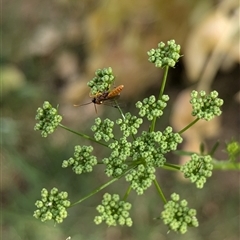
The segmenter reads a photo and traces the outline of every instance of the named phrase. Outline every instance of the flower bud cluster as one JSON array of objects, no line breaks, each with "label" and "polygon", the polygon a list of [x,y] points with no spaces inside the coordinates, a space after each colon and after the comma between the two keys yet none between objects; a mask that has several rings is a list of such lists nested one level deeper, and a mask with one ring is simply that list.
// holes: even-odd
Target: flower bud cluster
[{"label": "flower bud cluster", "polygon": [[[177,149],[178,144],[182,142],[182,137],[177,133],[173,133],[172,131],[172,127],[168,126],[162,133],[161,131],[151,132],[143,131],[141,136],[137,137],[135,141],[133,143],[133,160],[136,160],[140,158],[144,158],[146,162],[152,162],[148,159],[153,159],[155,153],[158,155],[165,154],[171,151],[173,151]],[[165,163],[163,161],[161,164],[157,164],[157,166],[161,166]]]},{"label": "flower bud cluster", "polygon": [[146,189],[150,187],[152,183],[153,180],[155,180],[155,167],[145,164],[138,164],[136,168],[131,170],[129,174],[126,175],[126,180],[127,182],[131,182],[131,186],[133,190],[134,189],[138,195],[142,195]]},{"label": "flower bud cluster", "polygon": [[212,176],[212,172],[213,168],[212,159],[210,155],[202,156],[200,156],[196,154],[192,154],[191,156],[191,160],[185,164],[181,166],[181,172],[183,172],[185,178],[189,178],[192,183],[195,183],[197,188],[203,188],[204,184],[206,181],[206,179]]},{"label": "flower bud cluster", "polygon": [[138,160],[139,164],[136,169],[132,169],[126,176],[126,180],[130,182],[132,187],[139,195],[144,193],[147,188],[150,187],[152,182],[155,178],[155,168],[163,166],[166,161],[164,154],[168,153],[169,151],[176,150],[177,144],[182,142],[182,139],[178,133],[172,133],[172,127],[167,127],[163,132],[163,133],[159,131],[155,132],[151,132],[143,131],[141,136],[137,137],[132,143],[131,156],[134,162]]},{"label": "flower bud cluster", "polygon": [[175,151],[177,148],[178,144],[182,143],[183,140],[180,134],[178,133],[173,133],[173,131],[172,127],[168,126],[163,132],[162,134],[163,134],[160,144],[161,151],[163,154],[167,153],[171,151]]},{"label": "flower bud cluster", "polygon": [[150,166],[154,166],[159,167],[163,166],[166,160],[161,151],[159,144],[161,144],[162,138],[162,132],[159,131],[155,132],[151,132],[143,131],[141,135],[134,140],[132,144],[132,155],[133,161],[137,161],[141,159],[143,160],[143,162]]},{"label": "flower bud cluster", "polygon": [[41,192],[41,200],[37,200],[35,204],[38,209],[34,212],[33,216],[38,219],[39,219],[43,222],[47,221],[48,220],[53,220],[57,223],[61,223],[67,216],[67,209],[70,205],[70,201],[66,199],[68,198],[68,192],[58,192],[58,189],[56,188],[51,189],[50,193],[47,189],[43,188]]},{"label": "flower bud cluster", "polygon": [[42,108],[38,107],[37,112],[35,119],[38,120],[38,124],[37,122],[33,130],[38,130],[42,131],[41,133],[42,137],[46,137],[49,135],[47,134],[52,134],[62,120],[62,116],[60,115],[58,115],[58,113],[57,109],[53,108],[49,102],[47,101],[45,101]]},{"label": "flower bud cluster", "polygon": [[222,112],[220,109],[220,108],[223,104],[223,100],[219,98],[218,97],[218,92],[216,91],[212,91],[208,96],[205,91],[202,91],[198,92],[195,90],[194,89],[191,93],[191,98],[190,102],[192,105],[193,110],[192,112],[192,116],[195,116],[200,119],[204,119],[207,121],[211,120],[212,119],[216,116],[220,116]]},{"label": "flower bud cluster", "polygon": [[228,154],[230,160],[232,161],[236,161],[240,154],[240,143],[236,141],[233,140],[231,141],[228,143],[227,142],[226,150]]},{"label": "flower bud cluster", "polygon": [[146,98],[141,102],[142,101],[138,101],[136,104],[136,106],[139,110],[140,108],[139,115],[142,117],[146,116],[149,121],[153,120],[154,117],[159,117],[163,115],[163,110],[167,105],[167,103],[166,103],[169,99],[168,95],[163,95],[161,100],[156,100],[155,96],[153,95],[148,98]]},{"label": "flower bud cluster", "polygon": [[70,166],[71,166],[73,171],[77,174],[85,173],[87,172],[88,173],[93,171],[93,166],[97,165],[97,160],[96,156],[91,155],[92,150],[93,152],[93,147],[91,146],[81,146],[77,145],[79,146],[75,146],[74,157],[69,158],[68,160],[64,160],[61,167],[66,168]]},{"label": "flower bud cluster", "polygon": [[120,176],[128,167],[128,166],[125,162],[128,157],[130,156],[131,152],[131,143],[127,141],[126,137],[123,137],[118,140],[115,140],[113,143],[109,144],[109,146],[112,151],[109,157],[103,159],[103,163],[106,165],[106,169],[105,172],[107,176],[111,176],[116,177]]},{"label": "flower bud cluster", "polygon": [[172,67],[174,67],[176,63],[181,56],[180,55],[180,45],[176,44],[174,40],[171,40],[167,42],[167,46],[165,43],[161,42],[158,44],[158,48],[154,49],[152,49],[149,51],[147,53],[149,57],[149,59],[148,60],[153,63],[155,63],[155,66],[159,68],[163,68],[167,66]]},{"label": "flower bud cluster", "polygon": [[103,197],[102,204],[97,206],[97,210],[100,215],[95,217],[94,221],[97,225],[103,222],[104,222],[109,226],[115,226],[119,225],[121,226],[125,225],[129,227],[131,227],[133,223],[131,218],[129,212],[131,208],[131,204],[127,202],[123,201],[121,201],[119,195],[117,194],[110,195],[109,193],[105,193]]},{"label": "flower bud cluster", "polygon": [[186,233],[188,227],[198,227],[199,223],[196,217],[196,210],[194,209],[189,209],[187,200],[181,200],[180,202],[180,198],[178,194],[174,193],[171,196],[171,200],[167,202],[164,206],[164,209],[161,214],[161,217],[165,225],[166,225],[170,228],[169,229],[182,234]]},{"label": "flower bud cluster", "polygon": [[95,132],[94,137],[97,141],[99,141],[103,139],[106,142],[110,141],[109,140],[114,138],[113,130],[114,124],[114,122],[107,118],[102,121],[99,117],[95,119],[95,123],[91,128],[92,131]]},{"label": "flower bud cluster", "polygon": [[100,92],[108,91],[115,78],[113,74],[111,66],[107,68],[99,69],[95,72],[95,77],[91,80],[88,83],[88,85],[91,89],[91,93],[92,95],[96,95],[99,91]]},{"label": "flower bud cluster", "polygon": [[139,128],[143,122],[142,118],[137,118],[136,116],[132,116],[129,112],[125,114],[125,119],[120,119],[116,120],[116,125],[117,123],[120,127],[121,132],[122,132],[124,137],[127,137],[131,135],[131,134],[136,135],[138,131]]}]

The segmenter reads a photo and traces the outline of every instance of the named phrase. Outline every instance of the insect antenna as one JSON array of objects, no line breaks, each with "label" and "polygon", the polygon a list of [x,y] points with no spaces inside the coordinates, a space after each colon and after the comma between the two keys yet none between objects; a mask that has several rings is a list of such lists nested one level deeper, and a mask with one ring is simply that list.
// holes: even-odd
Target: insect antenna
[{"label": "insect antenna", "polygon": [[93,101],[87,103],[81,104],[75,104],[72,106],[76,107],[79,107],[93,103],[91,102]]},{"label": "insect antenna", "polygon": [[91,104],[92,102],[94,105],[95,110],[96,114],[97,112],[96,104],[92,101],[87,103],[81,104],[76,104],[72,105],[75,107],[79,107]]}]

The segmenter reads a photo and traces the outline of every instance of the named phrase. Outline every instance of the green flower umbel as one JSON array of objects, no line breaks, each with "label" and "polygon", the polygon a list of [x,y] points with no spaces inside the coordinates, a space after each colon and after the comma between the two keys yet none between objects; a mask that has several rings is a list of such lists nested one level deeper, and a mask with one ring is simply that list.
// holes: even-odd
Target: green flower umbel
[{"label": "green flower umbel", "polygon": [[114,124],[114,122],[107,118],[102,121],[99,117],[95,119],[95,123],[91,128],[91,129],[94,133],[94,138],[98,141],[102,140],[102,139],[106,142],[110,141],[109,140],[114,138],[113,130]]},{"label": "green flower umbel", "polygon": [[93,151],[93,147],[91,146],[82,146],[76,145],[78,146],[75,146],[74,156],[68,159],[63,161],[62,166],[64,168],[71,166],[73,171],[77,174],[79,174],[93,171],[93,166],[97,165],[97,160],[96,156],[94,156],[90,153]]},{"label": "green flower umbel", "polygon": [[226,148],[227,154],[228,152],[229,160],[234,162],[235,161],[236,161],[240,154],[240,143],[236,141],[232,140],[233,141],[228,142]]},{"label": "green flower umbel", "polygon": [[162,167],[166,161],[164,154],[177,149],[178,144],[182,142],[181,136],[177,133],[173,133],[171,127],[167,127],[163,132],[158,131],[156,132],[149,132],[143,131],[142,134],[135,139],[132,144],[131,151],[131,156],[134,162],[138,164],[138,166],[130,171],[126,176],[126,181],[130,182],[132,187],[137,193],[139,195],[143,194],[145,190],[151,186],[152,182],[155,178],[155,167]]},{"label": "green flower umbel", "polygon": [[56,108],[53,108],[51,104],[47,101],[45,101],[43,105],[43,108],[38,108],[37,110],[37,114],[35,118],[37,121],[38,119],[38,124],[37,122],[33,130],[38,130],[42,131],[41,133],[42,137],[47,137],[49,133],[50,134],[53,133],[61,121],[62,120],[62,116],[57,114],[59,113],[58,112]]},{"label": "green flower umbel", "polygon": [[198,227],[198,221],[196,217],[196,210],[194,209],[190,209],[188,206],[188,202],[185,200],[181,200],[180,202],[180,198],[178,194],[174,193],[171,196],[171,200],[167,202],[164,206],[164,209],[161,214],[161,217],[165,225],[168,225],[169,229],[182,234],[186,233],[188,227]]},{"label": "green flower umbel", "polygon": [[114,226],[121,225],[121,226],[125,225],[129,227],[131,227],[133,223],[131,218],[129,216],[129,212],[131,208],[131,204],[127,202],[123,201],[120,201],[120,199],[119,195],[115,194],[111,195],[109,193],[105,193],[103,197],[102,204],[97,206],[97,211],[98,211],[100,215],[95,217],[94,222],[97,224],[104,222],[109,226]]},{"label": "green flower umbel", "polygon": [[136,135],[138,131],[138,130],[143,122],[142,118],[138,118],[130,113],[129,112],[125,114],[125,118],[124,119],[120,119],[122,118],[116,120],[116,124],[120,126],[120,129],[123,134],[124,137],[127,137],[131,135]]},{"label": "green flower umbel", "polygon": [[167,66],[172,67],[174,67],[176,63],[181,56],[180,55],[180,45],[176,44],[175,41],[176,40],[171,40],[167,42],[167,46],[165,43],[161,42],[158,44],[158,48],[154,49],[152,49],[149,51],[147,53],[149,57],[149,59],[148,60],[153,63],[155,63],[155,66],[159,68],[163,68]]},{"label": "green flower umbel", "polygon": [[142,101],[138,101],[136,104],[136,106],[139,110],[139,115],[142,117],[146,116],[149,121],[153,120],[155,116],[156,117],[160,117],[163,115],[163,111],[166,106],[167,106],[167,102],[169,99],[168,95],[163,95],[161,100],[156,100],[156,97],[153,95],[148,98],[146,98],[141,102]]},{"label": "green flower umbel", "polygon": [[128,157],[130,156],[131,152],[131,146],[132,146],[130,142],[128,142],[126,137],[123,137],[118,140],[116,140],[110,144],[109,143],[109,147],[112,151],[109,157],[107,157],[102,160],[103,162],[106,166],[106,168],[105,172],[107,176],[111,176],[116,177],[120,176],[128,167],[128,166],[125,162]]},{"label": "green flower umbel", "polygon": [[99,69],[95,72],[95,77],[91,80],[88,83],[88,85],[91,89],[91,94],[94,95],[100,92],[108,91],[113,82],[115,78],[113,74],[111,66],[107,68]]},{"label": "green flower umbel", "polygon": [[191,98],[190,103],[192,104],[193,112],[192,110],[192,115],[195,116],[200,119],[204,119],[207,121],[211,120],[212,119],[216,116],[220,116],[222,112],[220,109],[220,108],[223,104],[223,100],[219,98],[218,97],[218,92],[216,91],[212,91],[208,96],[205,91],[196,92],[198,91],[193,90],[191,94]]},{"label": "green flower umbel", "polygon": [[67,216],[67,209],[70,205],[70,201],[66,199],[68,198],[68,192],[58,192],[58,189],[56,188],[51,189],[50,193],[47,189],[43,188],[41,192],[41,200],[36,201],[35,205],[39,208],[35,211],[33,216],[38,219],[39,219],[43,222],[47,221],[48,220],[53,220],[58,223],[61,223]]},{"label": "green flower umbel", "polygon": [[192,154],[191,156],[191,160],[182,166],[180,170],[184,173],[184,177],[187,178],[189,178],[191,182],[196,183],[197,188],[203,188],[204,184],[206,181],[206,179],[212,176],[212,172],[213,168],[212,159],[210,155],[202,156],[196,154]]}]

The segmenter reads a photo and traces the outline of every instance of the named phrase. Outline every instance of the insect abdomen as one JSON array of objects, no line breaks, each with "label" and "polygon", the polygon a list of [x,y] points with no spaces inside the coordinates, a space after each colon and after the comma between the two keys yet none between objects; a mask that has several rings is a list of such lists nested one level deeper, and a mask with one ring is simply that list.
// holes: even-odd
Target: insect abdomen
[{"label": "insect abdomen", "polygon": [[123,90],[124,86],[125,85],[119,85],[119,86],[110,91],[107,97],[109,100],[109,98],[113,98],[119,95],[122,90]]}]

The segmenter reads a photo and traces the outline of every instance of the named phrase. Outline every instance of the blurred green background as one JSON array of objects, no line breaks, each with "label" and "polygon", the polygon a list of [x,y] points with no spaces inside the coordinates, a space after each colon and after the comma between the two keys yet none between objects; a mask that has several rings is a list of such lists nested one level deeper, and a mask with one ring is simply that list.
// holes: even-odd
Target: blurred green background
[{"label": "blurred green background", "polygon": [[[2,34],[1,59],[1,217],[1,238],[11,240],[49,240],[80,239],[96,240],[131,240],[184,239],[239,240],[239,173],[232,171],[215,171],[203,190],[199,190],[174,173],[158,170],[157,177],[167,198],[175,191],[188,200],[190,207],[198,209],[199,229],[190,229],[184,237],[171,232],[159,221],[153,220],[163,209],[162,203],[153,187],[146,191],[146,195],[138,197],[133,192],[129,199],[134,204],[131,212],[134,223],[133,228],[107,227],[103,225],[97,226],[92,222],[96,212],[95,208],[100,201],[104,191],[69,210],[69,216],[61,225],[56,225],[52,222],[42,223],[32,217],[35,201],[40,198],[40,192],[43,187],[49,189],[55,186],[61,191],[68,191],[71,202],[74,202],[108,180],[101,168],[95,169],[94,174],[77,176],[69,169],[61,169],[62,161],[72,156],[75,144],[88,144],[87,141],[60,129],[46,139],[41,138],[40,133],[34,131],[36,109],[47,99],[53,106],[59,105],[59,110],[63,117],[63,124],[73,129],[88,133],[96,115],[92,104],[79,108],[72,107],[76,103],[84,103],[89,101],[87,83],[94,75],[96,69],[111,66],[116,76],[116,85],[125,84],[120,101],[125,106],[122,110],[135,112],[134,103],[151,94],[157,94],[163,72],[148,62],[146,52],[156,47],[158,42],[173,39],[182,46],[183,57],[174,69],[170,70],[166,91],[170,96],[169,108],[156,127],[161,130],[170,122],[177,130],[191,121],[184,100],[185,93],[192,88],[208,90],[216,89],[225,102],[222,117],[212,123],[207,123],[209,127],[199,126],[194,130],[193,139],[186,135],[187,143],[181,149],[197,149],[200,141],[206,142],[211,147],[219,138],[220,148],[216,156],[220,159],[226,159],[226,154],[222,151],[226,142],[234,138],[239,140],[239,18],[239,4],[237,0],[213,1],[162,0],[154,1],[133,1],[121,0],[90,1],[62,0],[46,1],[26,0],[20,1],[2,0],[3,7],[1,23]],[[98,116],[115,119],[119,116],[115,108],[104,106],[98,106]],[[107,188],[107,191],[122,194],[128,188],[123,180]],[[108,153],[94,145],[96,154],[100,160]],[[183,160],[174,158],[174,162]],[[168,161],[173,161],[171,156]]]}]

